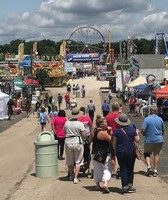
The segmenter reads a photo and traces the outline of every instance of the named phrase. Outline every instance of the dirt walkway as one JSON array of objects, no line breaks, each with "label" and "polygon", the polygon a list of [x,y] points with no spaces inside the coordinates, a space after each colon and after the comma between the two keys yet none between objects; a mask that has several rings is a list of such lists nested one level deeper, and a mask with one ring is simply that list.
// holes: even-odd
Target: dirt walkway
[{"label": "dirt walkway", "polygon": [[[67,172],[65,161],[58,161],[59,174],[58,178],[50,178],[40,179],[35,177],[35,168],[34,159],[35,155],[33,142],[36,140],[37,136],[40,132],[40,128],[37,122],[37,118],[32,114],[29,118],[25,118],[4,132],[0,136],[0,182],[1,188],[0,199],[5,200],[53,200],[60,199],[65,200],[78,199],[82,200],[91,199],[96,199],[98,200],[104,198],[108,200],[115,199],[119,200],[125,198],[139,200],[141,199],[146,200],[152,199],[153,200],[167,200],[167,192],[168,186],[159,177],[151,178],[145,176],[146,167],[142,161],[137,161],[135,168],[135,186],[138,192],[134,194],[130,194],[126,197],[123,196],[120,189],[121,185],[120,180],[111,179],[110,184],[110,189],[111,193],[106,195],[101,194],[101,192],[96,192],[95,187],[94,180],[85,177],[81,177],[81,182],[75,186],[72,182],[68,182],[66,178]],[[101,82],[97,81],[91,77],[86,77],[88,78],[74,80],[73,83],[79,83],[80,85],[84,84],[86,87],[86,98],[78,98],[77,101],[79,106],[86,106],[91,98],[96,106],[96,113],[101,113],[101,100],[99,94],[99,87],[108,87],[108,82]],[[50,91],[56,99],[56,95],[60,92],[65,95],[66,88],[51,88]],[[50,126],[49,123],[47,129],[50,130]]]}]

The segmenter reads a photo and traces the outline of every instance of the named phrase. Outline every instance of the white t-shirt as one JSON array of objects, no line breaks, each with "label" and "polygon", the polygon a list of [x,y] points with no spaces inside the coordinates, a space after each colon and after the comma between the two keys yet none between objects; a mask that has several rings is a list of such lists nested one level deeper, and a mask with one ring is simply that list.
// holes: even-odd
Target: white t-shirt
[{"label": "white t-shirt", "polygon": [[65,138],[65,143],[76,143],[74,144],[78,143],[76,144],[82,143],[82,139],[81,134],[82,131],[85,131],[85,128],[82,122],[76,121],[66,121],[65,125],[64,126],[64,130],[66,135]]}]

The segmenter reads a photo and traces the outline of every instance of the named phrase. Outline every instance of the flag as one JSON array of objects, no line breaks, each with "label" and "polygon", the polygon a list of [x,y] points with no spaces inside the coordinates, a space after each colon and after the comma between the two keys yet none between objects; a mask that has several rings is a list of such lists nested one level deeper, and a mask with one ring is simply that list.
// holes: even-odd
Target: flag
[{"label": "flag", "polygon": [[33,52],[37,52],[37,42],[34,42],[33,45]]},{"label": "flag", "polygon": [[24,43],[20,43],[18,46],[18,61],[21,61],[24,55]]}]

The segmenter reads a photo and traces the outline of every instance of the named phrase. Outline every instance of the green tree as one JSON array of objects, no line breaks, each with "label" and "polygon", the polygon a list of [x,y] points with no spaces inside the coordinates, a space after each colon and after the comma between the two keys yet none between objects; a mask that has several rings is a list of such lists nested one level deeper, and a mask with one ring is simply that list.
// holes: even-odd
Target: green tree
[{"label": "green tree", "polygon": [[35,74],[36,78],[39,82],[39,84],[41,84],[43,92],[45,89],[45,83],[47,83],[49,78],[49,77],[48,73],[46,69],[37,69],[36,73]]}]

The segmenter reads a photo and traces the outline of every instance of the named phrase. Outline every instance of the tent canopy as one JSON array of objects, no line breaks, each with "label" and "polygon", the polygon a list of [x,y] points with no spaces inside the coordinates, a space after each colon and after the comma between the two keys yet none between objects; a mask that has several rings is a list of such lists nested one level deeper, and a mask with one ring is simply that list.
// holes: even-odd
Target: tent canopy
[{"label": "tent canopy", "polygon": [[127,87],[131,88],[129,87],[133,87],[143,84],[147,84],[147,82],[145,78],[141,76],[138,77],[138,78],[134,80],[127,84]]},{"label": "tent canopy", "polygon": [[144,84],[140,84],[140,85],[133,87],[138,90],[143,90],[148,87],[148,86]]},{"label": "tent canopy", "polygon": [[0,98],[5,98],[9,97],[9,95],[0,91]]},{"label": "tent canopy", "polygon": [[165,87],[158,90],[154,90],[152,91],[153,95],[157,98],[168,98],[168,85],[166,86]]}]

